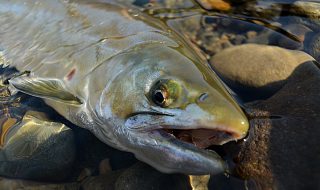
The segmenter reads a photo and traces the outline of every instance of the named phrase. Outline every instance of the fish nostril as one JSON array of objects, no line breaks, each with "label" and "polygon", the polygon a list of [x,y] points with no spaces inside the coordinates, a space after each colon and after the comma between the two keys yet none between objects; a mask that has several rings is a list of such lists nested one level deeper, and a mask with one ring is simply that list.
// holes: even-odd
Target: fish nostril
[{"label": "fish nostril", "polygon": [[204,102],[208,97],[208,93],[202,93],[199,97],[199,99],[198,97],[199,102]]}]

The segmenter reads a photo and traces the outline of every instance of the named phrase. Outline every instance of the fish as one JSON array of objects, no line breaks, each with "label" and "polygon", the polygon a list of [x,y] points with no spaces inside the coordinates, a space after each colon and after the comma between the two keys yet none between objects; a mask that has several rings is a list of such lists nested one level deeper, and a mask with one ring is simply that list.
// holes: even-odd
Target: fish
[{"label": "fish", "polygon": [[191,175],[218,174],[227,170],[227,163],[214,151],[207,148],[211,145],[219,145],[246,137],[249,126],[248,121],[243,111],[201,54],[182,36],[167,26],[165,22],[141,12],[136,7],[120,4],[114,1],[100,0],[65,0],[1,0],[0,5],[0,62],[4,68],[16,68],[20,73],[7,80],[11,94],[18,92],[41,98],[61,115],[76,125],[92,132],[98,139],[114,148],[132,153],[140,160],[165,173],[182,173]]}]

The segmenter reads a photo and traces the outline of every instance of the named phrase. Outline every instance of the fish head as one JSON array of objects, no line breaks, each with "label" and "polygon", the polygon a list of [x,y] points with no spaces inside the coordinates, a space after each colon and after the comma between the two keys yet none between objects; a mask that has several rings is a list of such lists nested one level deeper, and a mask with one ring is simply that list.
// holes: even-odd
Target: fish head
[{"label": "fish head", "polygon": [[[149,45],[124,53],[112,61],[125,65],[117,74],[104,93],[98,106],[99,114],[109,123],[107,130],[111,131],[115,136],[113,140],[117,139],[118,148],[134,153],[137,158],[166,173],[181,173],[198,175],[203,174],[215,174],[225,171],[226,167],[225,163],[218,154],[213,151],[204,149],[211,145],[219,145],[245,137],[249,125],[245,115],[217,77],[207,64],[190,58],[178,49],[159,45]],[[100,139],[104,139],[103,135]]]}]

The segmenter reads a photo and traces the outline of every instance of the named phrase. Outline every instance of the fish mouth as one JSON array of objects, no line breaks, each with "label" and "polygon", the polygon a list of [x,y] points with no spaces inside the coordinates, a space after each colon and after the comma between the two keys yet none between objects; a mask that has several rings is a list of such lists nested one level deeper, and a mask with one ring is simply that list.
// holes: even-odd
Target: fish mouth
[{"label": "fish mouth", "polygon": [[201,149],[205,149],[211,146],[216,145],[222,145],[228,142],[243,138],[241,136],[235,132],[228,130],[224,129],[224,127],[218,127],[211,129],[206,128],[202,127],[198,127],[194,129],[177,129],[177,127],[169,127],[167,126],[160,129],[164,132],[170,135],[175,138],[175,139],[186,143],[191,144]]},{"label": "fish mouth", "polygon": [[[219,146],[231,141],[240,139],[246,136],[245,124],[239,123],[237,119],[221,123],[217,121],[212,122],[197,120],[180,121],[182,117],[175,119],[170,116],[146,115],[135,115],[126,120],[125,125],[130,135],[130,138],[135,139],[130,141],[132,148],[131,150],[138,159],[147,163],[162,172],[167,173],[182,173],[190,175],[205,175],[209,174],[214,175],[228,171],[228,164],[226,161],[224,152]],[[172,124],[177,123],[178,125]]]}]

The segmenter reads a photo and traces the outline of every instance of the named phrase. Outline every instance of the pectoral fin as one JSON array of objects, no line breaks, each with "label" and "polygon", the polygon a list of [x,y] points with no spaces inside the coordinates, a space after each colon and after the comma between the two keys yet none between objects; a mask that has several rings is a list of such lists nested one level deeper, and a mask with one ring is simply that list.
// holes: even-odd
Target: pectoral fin
[{"label": "pectoral fin", "polygon": [[59,101],[65,103],[76,105],[78,105],[82,104],[81,100],[77,97],[68,91],[63,82],[59,80],[53,79],[48,79],[36,78],[24,76],[18,76],[20,77],[16,77],[9,80],[9,84],[10,84],[19,91],[28,94],[32,96]]}]

